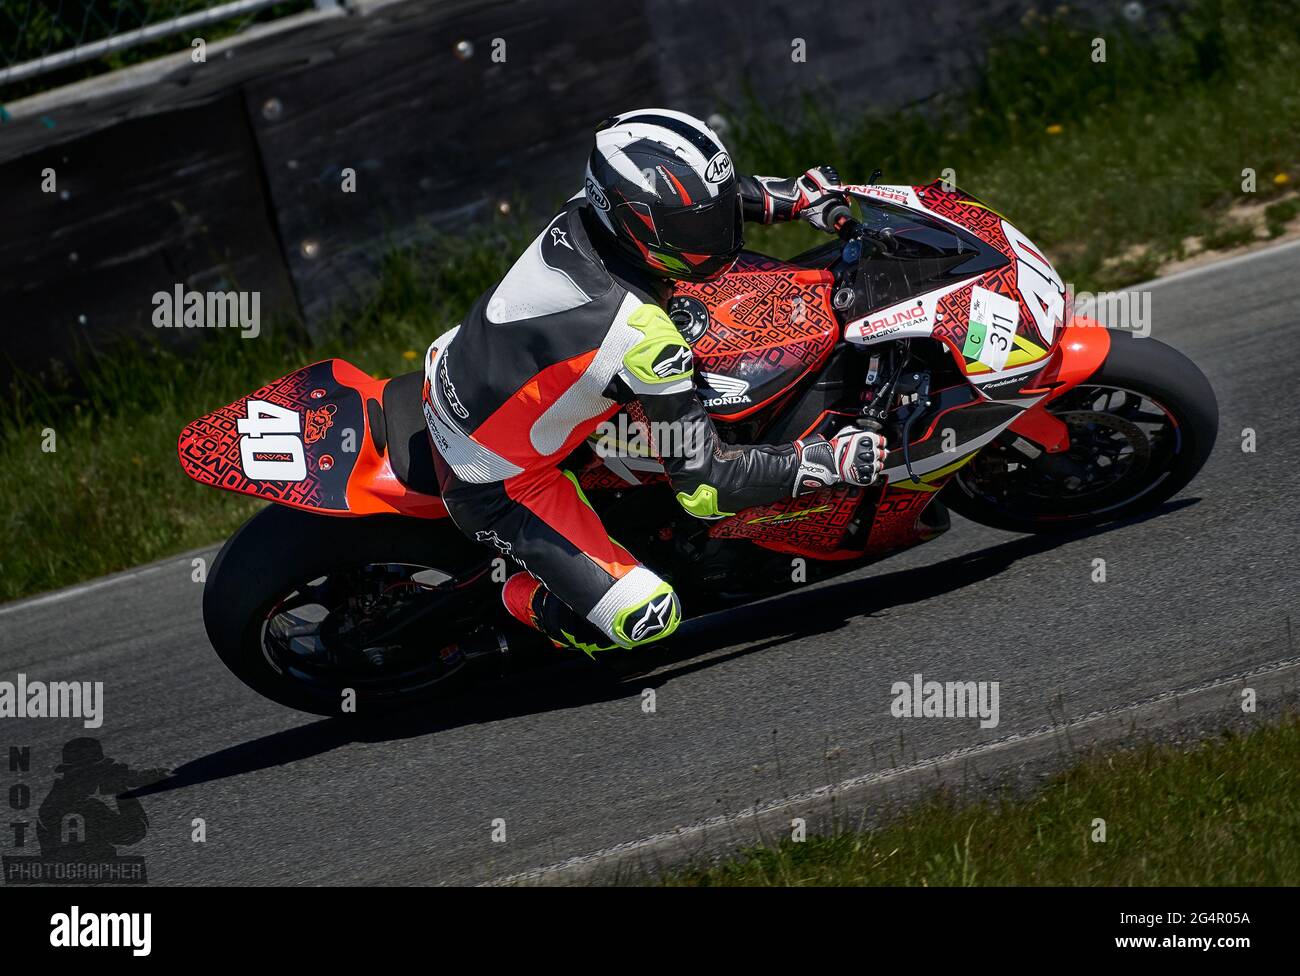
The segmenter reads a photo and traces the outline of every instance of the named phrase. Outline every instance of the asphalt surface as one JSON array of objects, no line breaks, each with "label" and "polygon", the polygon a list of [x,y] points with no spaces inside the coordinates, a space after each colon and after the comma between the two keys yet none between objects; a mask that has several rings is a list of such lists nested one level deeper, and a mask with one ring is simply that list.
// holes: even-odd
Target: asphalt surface
[{"label": "asphalt surface", "polygon": [[[31,746],[30,772],[0,768],[0,789],[21,778],[40,802],[67,739],[94,735],[109,756],[135,767],[172,767],[173,777],[142,800],[151,820],[147,838],[127,852],[145,855],[151,881],[161,883],[468,883],[492,880],[835,783],[1146,699],[1294,657],[1289,616],[1300,587],[1296,478],[1300,415],[1293,403],[1300,374],[1294,350],[1300,324],[1300,247],[1289,246],[1161,282],[1152,289],[1153,335],[1190,355],[1205,370],[1220,398],[1219,446],[1199,477],[1155,517],[1068,541],[1016,536],[955,519],[948,535],[875,567],[760,605],[695,621],[671,666],[627,688],[611,688],[580,667],[559,667],[474,696],[456,709],[372,727],[299,715],[262,700],[227,673],[206,642],[189,559],[174,559],[62,594],[0,608],[0,679],[104,681],[105,720],[97,731],[73,719],[0,719],[0,747]],[[999,681],[1000,723],[984,730],[974,719],[900,719],[890,716],[891,685],[920,671],[927,680]],[[191,841],[193,818],[206,821],[206,843]],[[1256,431],[1256,451],[1241,450],[1243,428]],[[1091,581],[1096,558],[1106,560],[1107,582]],[[0,853],[21,852],[6,830]],[[504,821],[505,842],[493,841],[494,821]],[[645,688],[655,690],[654,711],[644,708]]]}]

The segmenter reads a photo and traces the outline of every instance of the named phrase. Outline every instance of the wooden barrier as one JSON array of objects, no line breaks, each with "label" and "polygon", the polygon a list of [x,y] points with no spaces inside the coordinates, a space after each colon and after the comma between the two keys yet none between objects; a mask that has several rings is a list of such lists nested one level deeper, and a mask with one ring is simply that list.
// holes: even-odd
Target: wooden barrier
[{"label": "wooden barrier", "polygon": [[[370,1],[357,13],[304,14],[210,46],[202,65],[183,53],[8,106],[9,119],[0,125],[0,323],[5,343],[0,369],[41,370],[84,338],[90,341],[145,332],[184,346],[196,338],[188,329],[152,331],[150,296],[180,283],[191,290],[258,290],[266,325],[303,323],[312,331],[364,293],[386,248],[479,218],[500,200],[524,194],[535,210],[546,210],[578,188],[594,124],[614,111],[662,103],[707,117],[749,85],[758,96],[786,106],[799,90],[820,90],[853,112],[923,100],[959,82],[980,57],[982,33],[1015,25],[1032,0],[935,0],[931,3],[757,0],[736,4],[652,0],[602,5],[583,0],[411,0],[384,4]],[[356,173],[356,193],[341,191],[345,168]],[[42,192],[45,170],[56,176],[57,192]],[[807,60],[792,59],[794,39],[802,39]]]}]

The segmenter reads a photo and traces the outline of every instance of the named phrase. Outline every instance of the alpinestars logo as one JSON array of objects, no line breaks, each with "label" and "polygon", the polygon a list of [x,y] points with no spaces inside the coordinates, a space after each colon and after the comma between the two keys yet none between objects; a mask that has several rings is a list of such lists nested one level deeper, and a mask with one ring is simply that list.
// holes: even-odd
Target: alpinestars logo
[{"label": "alpinestars logo", "polygon": [[673,595],[669,593],[649,602],[641,617],[634,623],[629,634],[630,639],[635,642],[640,642],[664,630],[672,620]]},{"label": "alpinestars logo", "polygon": [[654,363],[653,370],[656,375],[663,378],[683,374],[691,368],[692,360],[690,347],[684,346],[675,346],[672,353],[666,358]]},{"label": "alpinestars logo", "polygon": [[495,530],[478,530],[474,537],[476,541],[482,544],[492,546],[505,557],[513,560],[526,570],[528,569],[526,562],[514,551],[512,543],[500,537]]},{"label": "alpinestars logo", "polygon": [[572,250],[574,249],[567,239],[566,231],[558,227],[553,227],[550,232],[553,247],[561,245]]},{"label": "alpinestars logo", "polygon": [[748,393],[750,384],[746,381],[721,374],[702,372],[700,377],[706,388],[700,390],[703,404],[709,407],[752,402]]}]

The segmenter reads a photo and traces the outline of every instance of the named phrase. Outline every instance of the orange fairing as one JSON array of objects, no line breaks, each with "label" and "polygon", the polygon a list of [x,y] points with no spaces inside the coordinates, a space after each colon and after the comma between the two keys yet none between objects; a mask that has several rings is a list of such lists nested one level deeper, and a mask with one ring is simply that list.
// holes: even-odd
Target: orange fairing
[{"label": "orange fairing", "polygon": [[1031,386],[1020,390],[1021,395],[1051,391],[1055,394],[1062,393],[1092,376],[1105,360],[1110,348],[1109,332],[1098,321],[1084,316],[1076,316],[1064,330],[1059,343],[1050,361]]},{"label": "orange fairing", "polygon": [[1109,333],[1099,322],[1077,315],[1064,330],[1047,366],[1029,385],[1018,392],[1021,396],[1047,394],[1041,401],[1021,415],[1009,428],[1052,453],[1063,451],[1069,446],[1068,430],[1065,424],[1048,412],[1045,405],[1089,378],[1101,367],[1110,349]]},{"label": "orange fairing", "polygon": [[[365,429],[355,466],[348,480],[347,497],[349,513],[358,515],[379,514],[401,514],[415,517],[440,518],[448,514],[441,498],[412,491],[399,481],[393,471],[386,451],[382,456],[376,451],[369,429],[369,414],[364,419]],[[383,389],[390,380],[375,380],[349,364],[336,360],[335,373],[340,381],[357,387],[365,399],[373,398],[383,403]],[[370,385],[370,389],[362,389],[358,380],[363,378]],[[344,367],[349,374],[346,379],[339,367]]]},{"label": "orange fairing", "polygon": [[774,404],[802,379],[822,366],[832,352],[841,329],[830,301],[833,276],[825,270],[803,268],[744,252],[730,273],[706,283],[681,282],[676,288],[676,300],[692,300],[707,308],[707,328],[690,340],[698,378],[713,374],[740,380],[745,394],[728,399],[716,395],[704,398],[707,410],[718,419],[734,423]]},{"label": "orange fairing", "polygon": [[390,513],[437,519],[447,513],[440,498],[411,491],[396,478],[386,453],[379,454],[371,434],[368,403],[382,401],[386,380],[377,380],[342,360],[325,360],[278,378],[251,394],[187,424],[178,441],[178,458],[187,475],[198,482],[297,508],[338,516]]}]

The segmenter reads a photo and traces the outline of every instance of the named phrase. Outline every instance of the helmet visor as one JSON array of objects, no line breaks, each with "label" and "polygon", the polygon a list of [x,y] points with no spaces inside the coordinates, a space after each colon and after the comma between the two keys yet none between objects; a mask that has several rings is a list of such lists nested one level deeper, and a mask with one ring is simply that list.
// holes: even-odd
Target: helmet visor
[{"label": "helmet visor", "polygon": [[721,191],[718,197],[686,207],[651,207],[660,244],[678,251],[704,255],[735,255],[743,245],[742,215],[739,195],[734,184]]}]

